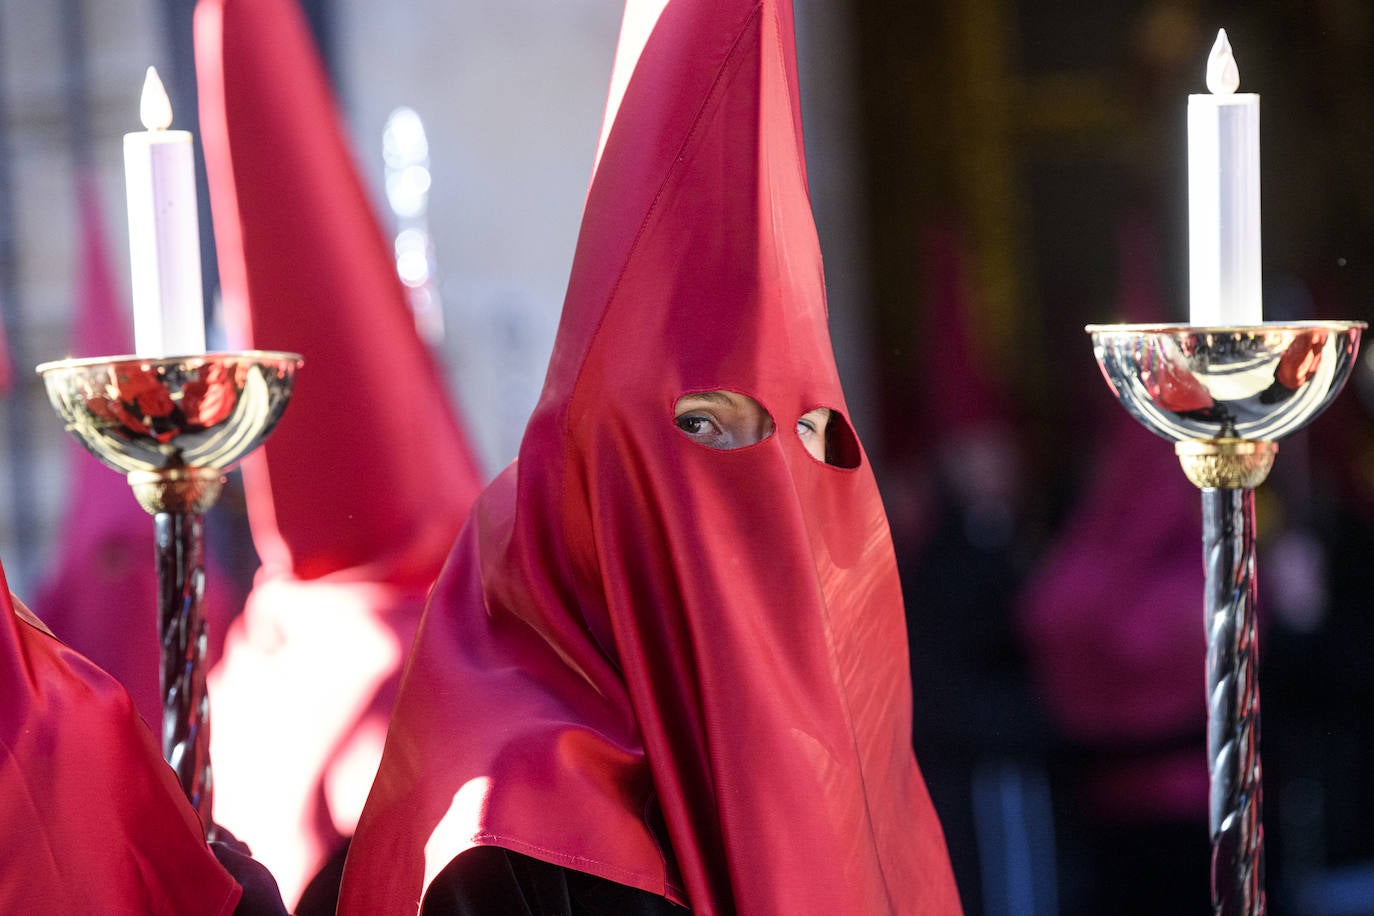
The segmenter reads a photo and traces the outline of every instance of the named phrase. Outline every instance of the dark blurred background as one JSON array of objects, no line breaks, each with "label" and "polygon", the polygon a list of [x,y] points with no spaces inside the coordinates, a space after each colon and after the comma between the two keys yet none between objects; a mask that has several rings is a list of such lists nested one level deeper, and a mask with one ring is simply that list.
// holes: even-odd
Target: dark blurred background
[{"label": "dark blurred background", "polygon": [[[1261,94],[1266,319],[1369,319],[1374,295],[1374,6],[1366,0],[1065,0],[1052,4],[1016,0],[796,0],[813,197],[826,258],[836,345],[853,415],[883,487],[908,597],[918,754],[943,820],[970,914],[1205,913],[1208,899],[1199,500],[1165,442],[1136,427],[1110,399],[1082,329],[1086,323],[1187,320],[1185,97],[1202,90],[1205,61],[1219,26],[1228,29],[1245,90]],[[445,330],[436,343],[489,474],[510,459],[543,375],[591,163],[621,9],[615,0],[472,2],[306,0],[382,222],[397,226],[382,189],[381,125],[397,105],[413,105],[430,131],[428,216]],[[0,305],[12,370],[3,404],[0,551],[21,596],[63,550],[63,435],[29,369],[66,352],[79,255],[74,175],[97,175],[114,269],[128,290],[119,135],[134,128],[143,67],[158,64],[181,126],[195,129],[190,0],[3,0],[0,4]],[[1329,414],[1282,445],[1275,472],[1258,494],[1265,807],[1271,913],[1374,913],[1374,729],[1373,615],[1374,445],[1365,363]],[[240,591],[255,565],[231,494],[215,511],[212,543]],[[204,195],[207,309],[215,316],[213,247]]]}]

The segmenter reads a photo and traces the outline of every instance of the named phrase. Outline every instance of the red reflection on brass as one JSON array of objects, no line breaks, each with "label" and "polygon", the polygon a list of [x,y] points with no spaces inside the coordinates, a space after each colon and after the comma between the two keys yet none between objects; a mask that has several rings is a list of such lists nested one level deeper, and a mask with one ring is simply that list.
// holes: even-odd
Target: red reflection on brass
[{"label": "red reflection on brass", "polygon": [[101,395],[96,395],[86,392],[84,400],[87,410],[92,415],[115,424],[123,421],[114,413],[111,400]]},{"label": "red reflection on brass", "polygon": [[1316,329],[1295,338],[1289,345],[1282,356],[1276,371],[1276,380],[1283,386],[1291,390],[1296,390],[1304,384],[1315,374],[1321,363],[1324,347],[1329,333],[1323,329]]},{"label": "red reflection on brass", "polygon": [[123,428],[126,433],[151,437],[162,443],[169,442],[188,428],[208,429],[221,423],[231,415],[237,403],[245,367],[215,361],[196,367],[176,394],[166,378],[155,370],[144,367],[117,366],[113,369],[108,382],[100,386],[87,386],[82,398],[90,415]]},{"label": "red reflection on brass", "polygon": [[139,417],[135,415],[120,400],[111,400],[101,399],[108,410],[108,414],[114,418],[119,424],[127,429],[139,434],[149,435],[152,431]]},{"label": "red reflection on brass", "polygon": [[1165,410],[1177,413],[1184,413],[1209,408],[1216,403],[1205,387],[1186,369],[1171,362],[1164,356],[1156,352],[1143,364],[1140,377],[1153,402]]},{"label": "red reflection on brass", "polygon": [[119,367],[115,373],[115,383],[119,400],[126,404],[133,403],[144,418],[168,416],[175,407],[162,379],[155,370],[129,367]]},{"label": "red reflection on brass", "polygon": [[208,428],[224,420],[232,412],[237,400],[237,391],[235,375],[227,365],[215,363],[201,367],[201,376],[187,383],[182,389],[180,406],[187,423]]}]

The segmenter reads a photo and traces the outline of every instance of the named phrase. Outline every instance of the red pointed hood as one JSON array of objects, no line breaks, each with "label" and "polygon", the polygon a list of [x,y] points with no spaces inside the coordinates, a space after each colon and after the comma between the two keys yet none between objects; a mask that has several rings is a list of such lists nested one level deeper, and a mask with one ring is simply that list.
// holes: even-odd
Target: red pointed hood
[{"label": "red pointed hood", "polygon": [[310,579],[337,573],[388,581],[429,581],[482,483],[435,364],[419,336],[385,241],[340,127],[328,83],[297,5],[286,0],[202,0],[196,12],[196,44],[202,130],[228,329],[233,346],[299,352],[305,359],[288,411],[268,442],[243,465],[255,544],[268,574]]},{"label": "red pointed hood", "polygon": [[242,893],[211,853],[196,815],[158,751],[152,734],[136,713],[126,692],[109,675],[52,636],[27,610],[13,600],[0,569],[0,743],[0,818],[9,839],[0,846],[0,912],[34,914],[142,912],[229,915]]},{"label": "red pointed hood", "polygon": [[[349,855],[341,912],[406,911],[446,861],[472,844],[491,843],[688,902],[695,913],[959,912],[942,836],[910,748],[911,704],[902,603],[889,534],[871,471],[843,416],[846,412],[828,336],[820,255],[807,194],[800,130],[791,5],[786,1],[662,0],[629,6],[612,90],[611,123],[596,167],[547,382],[513,467],[482,496],[432,596],[397,706],[382,767]],[[719,389],[747,394],[768,410],[777,428],[759,443],[731,451],[704,448],[674,427],[674,404],[682,394]],[[812,459],[795,432],[797,418],[819,405],[839,412],[838,468]]]},{"label": "red pointed hood", "polygon": [[264,565],[210,681],[215,717],[216,816],[272,870],[289,905],[354,826],[375,771],[404,653],[412,640],[426,595],[481,483],[438,370],[418,333],[392,258],[351,155],[320,60],[299,7],[293,0],[201,0],[195,12],[195,39],[202,129],[228,328],[233,346],[300,352],[305,360],[285,416],[268,441],[244,463],[244,483],[254,544]]}]

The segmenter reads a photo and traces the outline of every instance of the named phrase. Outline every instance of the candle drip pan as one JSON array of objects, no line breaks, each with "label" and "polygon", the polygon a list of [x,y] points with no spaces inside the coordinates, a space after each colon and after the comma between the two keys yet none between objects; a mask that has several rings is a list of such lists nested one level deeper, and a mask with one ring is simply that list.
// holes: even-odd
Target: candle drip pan
[{"label": "candle drip pan", "polygon": [[1202,327],[1190,325],[1088,325],[1098,363],[1115,396],[1134,417],[1156,434],[1173,441],[1235,439],[1272,442],[1289,435],[1315,418],[1339,392],[1354,367],[1364,322],[1313,321],[1288,324],[1273,323],[1244,327]]},{"label": "candle drip pan", "polygon": [[129,356],[55,361],[37,366],[52,405],[65,422],[67,430],[104,464],[127,475],[146,511],[202,511],[214,502],[222,474],[260,443],[276,425],[288,401],[300,357],[290,353],[247,351],[158,358]]}]

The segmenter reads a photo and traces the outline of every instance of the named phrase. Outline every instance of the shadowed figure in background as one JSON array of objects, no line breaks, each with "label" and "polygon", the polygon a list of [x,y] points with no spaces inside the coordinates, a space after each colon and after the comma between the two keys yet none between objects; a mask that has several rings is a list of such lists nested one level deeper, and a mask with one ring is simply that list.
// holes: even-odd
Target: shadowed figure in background
[{"label": "shadowed figure in background", "polygon": [[926,228],[921,253],[925,279],[924,319],[912,344],[916,364],[930,383],[919,388],[906,431],[915,440],[907,447],[922,459],[893,470],[893,493],[901,499],[903,486],[916,488],[926,513],[923,526],[905,525],[896,541],[907,607],[913,689],[920,701],[914,708],[913,739],[945,830],[960,891],[969,914],[1053,914],[1057,913],[1051,801],[1045,767],[1049,735],[1045,714],[1031,684],[1012,604],[1024,575],[1027,536],[1025,460],[1011,396],[988,355],[986,338],[977,334],[979,302],[963,235],[954,218]]},{"label": "shadowed figure in background", "polygon": [[831,349],[821,263],[805,176],[791,3],[786,0],[633,0],[626,9],[605,122],[563,312],[544,389],[513,463],[481,495],[434,591],[409,662],[380,769],[345,865],[340,913],[664,913],[684,905],[699,913],[960,913],[941,830],[911,748],[911,696],[902,600],[888,527],[868,461],[851,428]]},{"label": "shadowed figure in background", "polygon": [[[1208,862],[1205,649],[1200,499],[1168,445],[1120,408],[1103,386],[1100,402],[1100,444],[1085,486],[1019,597],[1017,610],[1037,687],[1041,690],[1060,744],[1055,785],[1059,793],[1062,913],[1205,913],[1208,903]],[[1120,312],[1127,321],[1159,320],[1164,301],[1155,280],[1158,250],[1150,220],[1127,216],[1119,228]]]},{"label": "shadowed figure in background", "polygon": [[[1374,555],[1374,368],[1365,357],[1347,389],[1311,427],[1286,440],[1265,488],[1271,500],[1261,511],[1278,522],[1259,541],[1261,611],[1267,624],[1261,643],[1266,873],[1275,907],[1302,913],[1374,913],[1374,798],[1367,785],[1374,762],[1374,734],[1367,725],[1374,714],[1374,671],[1368,655],[1374,643],[1374,567],[1369,558]],[[1327,314],[1344,313],[1327,305]]]},{"label": "shadowed figure in background", "polygon": [[[232,346],[299,352],[304,358],[290,406],[269,441],[243,464],[244,489],[253,542],[262,563],[241,616],[227,637],[223,661],[210,673],[217,820],[232,830],[277,877],[286,900],[302,912],[331,911],[344,841],[353,830],[377,764],[402,662],[418,622],[424,599],[482,482],[438,370],[419,334],[385,239],[358,174],[306,23],[293,0],[201,0],[194,17],[200,113],[218,251],[226,330]],[[333,856],[333,867],[305,900],[306,883]]]}]

